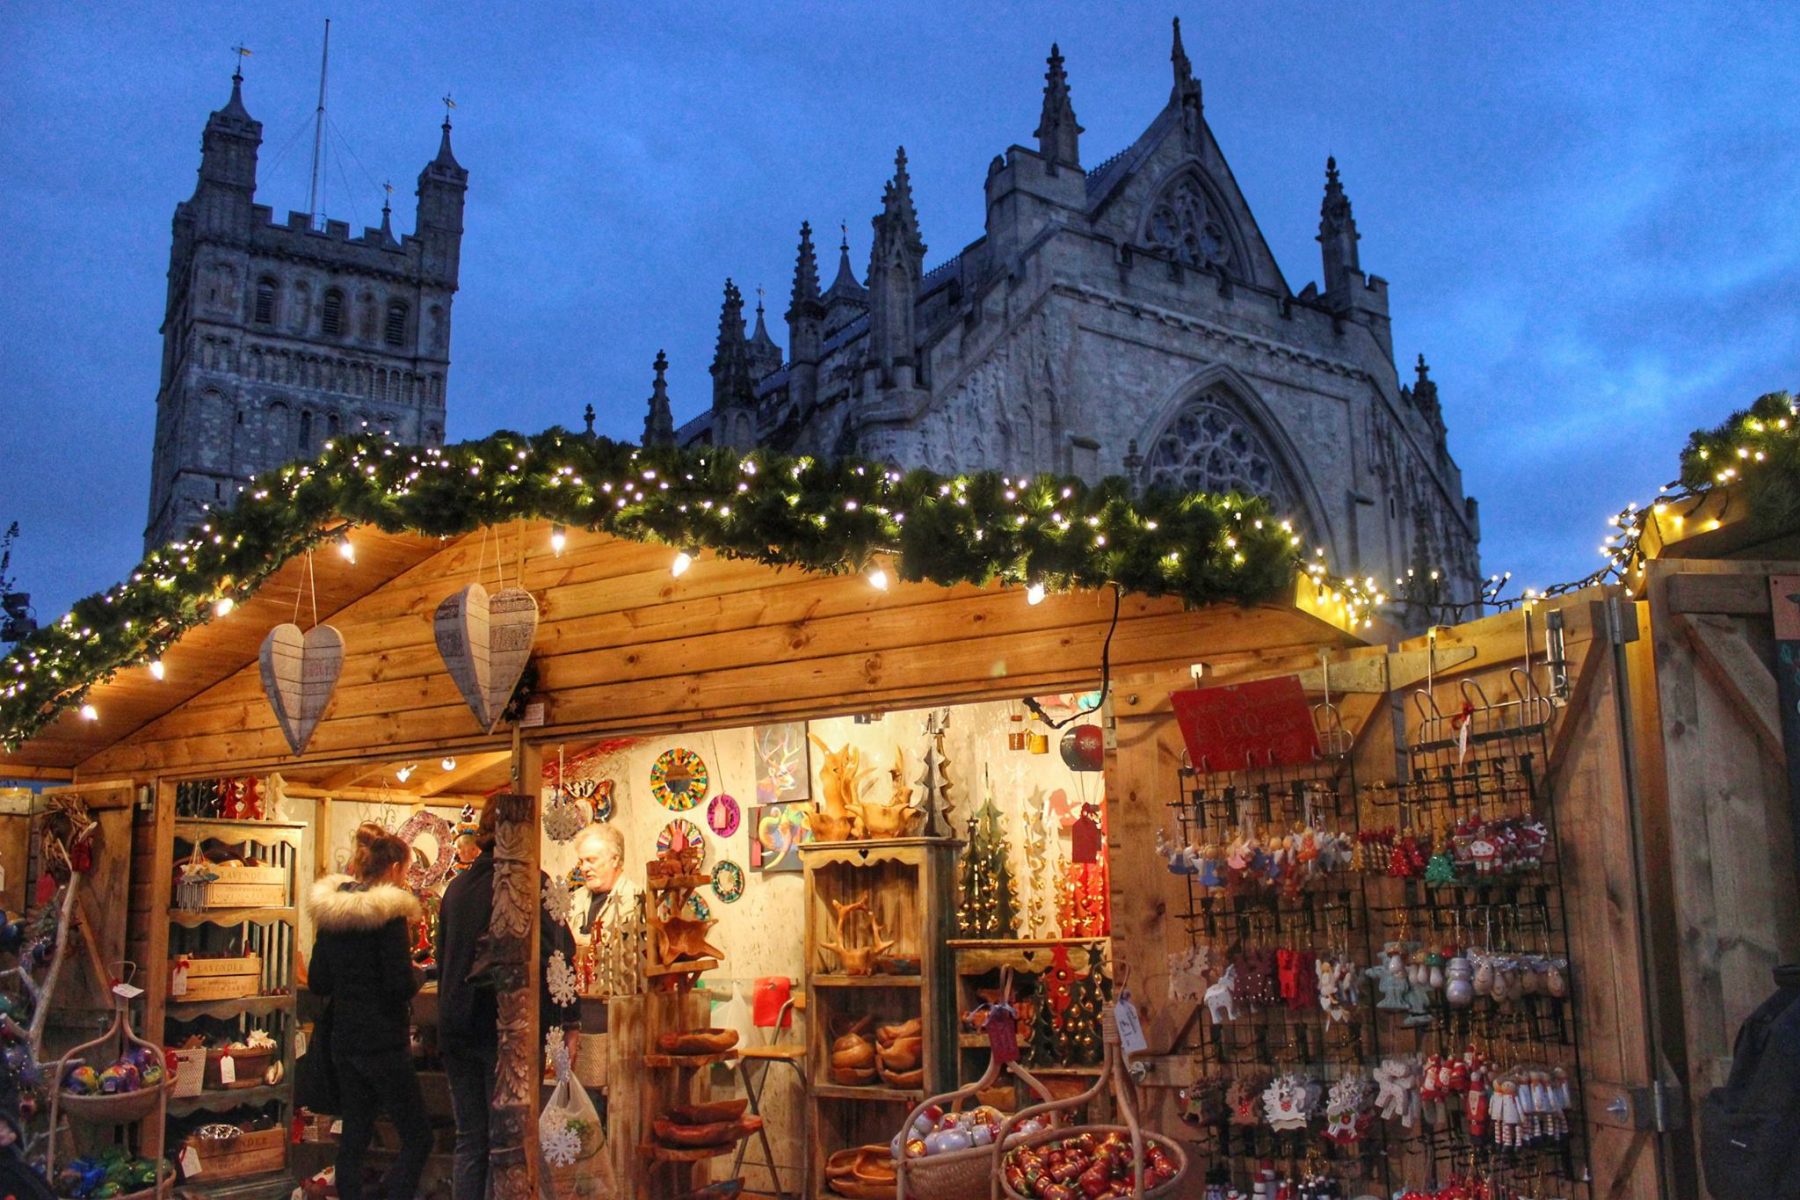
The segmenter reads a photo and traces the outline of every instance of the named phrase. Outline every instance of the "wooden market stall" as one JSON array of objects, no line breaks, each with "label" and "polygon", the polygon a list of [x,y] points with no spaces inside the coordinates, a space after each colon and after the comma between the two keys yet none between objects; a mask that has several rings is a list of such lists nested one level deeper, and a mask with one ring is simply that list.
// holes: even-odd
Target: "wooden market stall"
[{"label": "wooden market stall", "polygon": [[[211,1182],[243,1184],[321,1165],[330,1123],[311,1122],[291,1146],[291,1066],[305,1022],[306,884],[336,866],[359,820],[428,831],[430,868],[482,802],[499,812],[494,953],[526,983],[503,1002],[493,1161],[504,1200],[533,1195],[543,1046],[535,1008],[540,867],[585,911],[578,827],[611,824],[646,895],[618,978],[588,991],[606,1040],[582,1077],[605,1109],[608,1171],[624,1194],[667,1200],[733,1174],[780,1195],[881,1194],[883,1148],[914,1104],[980,1076],[990,1042],[982,1024],[1015,983],[1023,1051],[1050,1091],[1067,1097],[1101,1075],[1098,1010],[1128,995],[1143,1025],[1135,1104],[1147,1127],[1189,1148],[1188,1190],[1334,1174],[1362,1193],[1441,1185],[1469,1172],[1546,1195],[1677,1197],[1699,1193],[1690,1107],[1722,1074],[1736,1022],[1767,993],[1767,968],[1799,952],[1787,770],[1794,747],[1773,702],[1800,574],[1768,542],[1687,544],[1690,553],[1761,555],[1727,562],[1678,557],[1683,540],[1655,528],[1633,586],[1594,586],[1411,638],[1370,626],[1354,595],[1320,576],[1235,578],[1262,520],[1224,503],[1202,546],[1156,541],[1157,521],[1113,495],[1081,518],[1072,489],[1044,492],[1031,537],[988,551],[958,482],[914,492],[911,527],[937,520],[965,539],[894,546],[864,532],[854,554],[740,538],[664,510],[631,527],[506,517],[414,523],[433,532],[378,532],[353,496],[310,508],[264,561],[229,563],[179,614],[108,664],[65,639],[80,690],[51,690],[0,769],[96,801],[131,867],[126,904],[94,915],[147,977],[141,1027],[173,1043],[197,1025],[233,1039],[196,1053],[205,1081],[170,1102],[183,1120],[257,1107],[276,1116],[231,1153],[213,1148]],[[476,583],[530,594],[529,666],[491,730],[475,717],[434,627],[442,603]],[[272,710],[258,656],[270,630],[313,610],[343,637],[342,664],[299,754]],[[1247,685],[1272,688],[1301,706],[1305,752],[1280,758],[1276,730],[1254,724]],[[1073,528],[1136,544],[1096,576],[1056,541]],[[716,1035],[748,984],[778,983],[778,1014]],[[813,844],[761,843],[791,784]],[[1201,702],[1225,704],[1235,761],[1184,711]],[[813,511],[794,497],[798,525],[862,520],[847,491]],[[762,739],[779,728],[800,751],[780,784]],[[556,1174],[566,1197],[596,1196],[597,1163]],[[617,508],[648,505],[653,471],[618,483]],[[1448,1104],[1425,1075],[1455,1059],[1462,1078]],[[670,1117],[679,1108],[732,1132],[708,1142]],[[184,891],[184,864],[212,872],[207,891]],[[136,1145],[154,1155],[166,1129],[147,1125]],[[1055,561],[1057,590],[1023,587]],[[1027,485],[986,479],[989,502]],[[1460,972],[1480,999],[1451,999]],[[719,494],[744,494],[735,463]]]}]

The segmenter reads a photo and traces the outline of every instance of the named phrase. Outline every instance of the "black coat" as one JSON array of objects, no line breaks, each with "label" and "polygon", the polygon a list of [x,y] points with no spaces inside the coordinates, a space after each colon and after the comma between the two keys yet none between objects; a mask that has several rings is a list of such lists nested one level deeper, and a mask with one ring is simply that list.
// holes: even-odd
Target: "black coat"
[{"label": "black coat", "polygon": [[340,1056],[410,1049],[410,1002],[422,980],[412,964],[408,922],[423,917],[419,902],[408,890],[392,885],[363,886],[342,875],[327,875],[313,885],[309,906],[314,925],[314,945],[308,973],[308,990],[331,999],[333,1053]]},{"label": "black coat", "polygon": [[[493,906],[494,856],[486,850],[447,886],[439,911],[439,931],[436,955],[439,966],[439,1043],[448,1049],[483,1049],[497,1046],[497,1000],[495,988],[485,982],[471,982],[482,934],[488,930]],[[539,966],[540,970],[539,1017],[542,1027],[580,1028],[579,999],[568,1005],[557,1004],[548,987],[552,954],[561,953],[563,963],[572,969],[575,951],[574,940],[565,922],[554,920],[540,904]],[[539,883],[546,890],[551,886],[546,876]]]}]

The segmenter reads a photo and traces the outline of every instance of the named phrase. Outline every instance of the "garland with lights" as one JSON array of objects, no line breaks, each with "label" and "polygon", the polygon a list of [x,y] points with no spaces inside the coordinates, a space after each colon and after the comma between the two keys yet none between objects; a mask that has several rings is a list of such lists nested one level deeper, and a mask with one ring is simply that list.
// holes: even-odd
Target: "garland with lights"
[{"label": "garland with lights", "polygon": [[[151,552],[125,582],[78,601],[62,619],[26,637],[0,665],[0,745],[13,750],[64,710],[83,704],[90,688],[121,670],[147,664],[161,678],[160,654],[187,630],[226,614],[288,560],[366,525],[390,532],[452,537],[521,518],[672,546],[681,564],[699,552],[822,573],[866,572],[875,586],[886,586],[885,557],[901,579],[943,584],[1002,582],[1049,590],[1120,588],[1146,596],[1175,596],[1192,605],[1265,602],[1289,587],[1300,565],[1299,538],[1260,498],[1155,491],[1135,498],[1128,482],[1114,477],[1095,484],[1049,474],[1017,479],[991,472],[946,476],[923,470],[899,471],[874,463],[711,448],[644,447],[554,429],[532,436],[506,432],[442,448],[404,447],[372,435],[334,440],[316,460],[288,465],[252,480],[232,509],[213,513],[186,538]],[[1323,580],[1322,564],[1306,568]]]}]

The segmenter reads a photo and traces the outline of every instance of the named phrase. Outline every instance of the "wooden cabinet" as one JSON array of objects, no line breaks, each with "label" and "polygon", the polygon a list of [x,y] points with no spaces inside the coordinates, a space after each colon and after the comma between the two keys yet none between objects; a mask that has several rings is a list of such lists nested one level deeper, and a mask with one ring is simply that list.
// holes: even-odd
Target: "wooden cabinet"
[{"label": "wooden cabinet", "polygon": [[[955,862],[959,843],[950,839],[910,839],[811,844],[800,848],[805,880],[804,919],[810,1106],[806,1128],[814,1188],[822,1188],[825,1161],[837,1150],[865,1144],[887,1145],[911,1107],[928,1095],[952,1089],[958,1072],[954,974],[942,949],[951,928]],[[921,1023],[923,1077],[917,1087],[890,1087],[878,1076],[867,1084],[847,1084],[833,1077],[831,1043],[848,1028],[867,1018],[871,1040],[877,1027],[916,1019]],[[849,974],[850,964],[827,944],[868,946],[877,927],[882,941],[893,941],[868,974]],[[840,923],[841,909],[867,901],[865,910]]]}]

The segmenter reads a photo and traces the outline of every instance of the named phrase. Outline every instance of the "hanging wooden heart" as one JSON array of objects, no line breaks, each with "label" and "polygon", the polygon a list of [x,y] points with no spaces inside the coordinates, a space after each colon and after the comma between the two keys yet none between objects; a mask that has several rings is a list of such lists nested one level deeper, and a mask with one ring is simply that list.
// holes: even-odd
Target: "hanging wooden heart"
[{"label": "hanging wooden heart", "polygon": [[527,663],[538,620],[537,602],[526,589],[511,587],[489,594],[481,584],[474,583],[440,602],[434,617],[434,634],[442,659],[484,732],[495,727]]},{"label": "hanging wooden heart", "polygon": [[342,667],[345,646],[341,633],[330,625],[317,625],[304,633],[296,624],[284,623],[273,628],[261,644],[259,659],[262,684],[280,728],[293,753],[300,754],[309,741],[333,693]]}]

